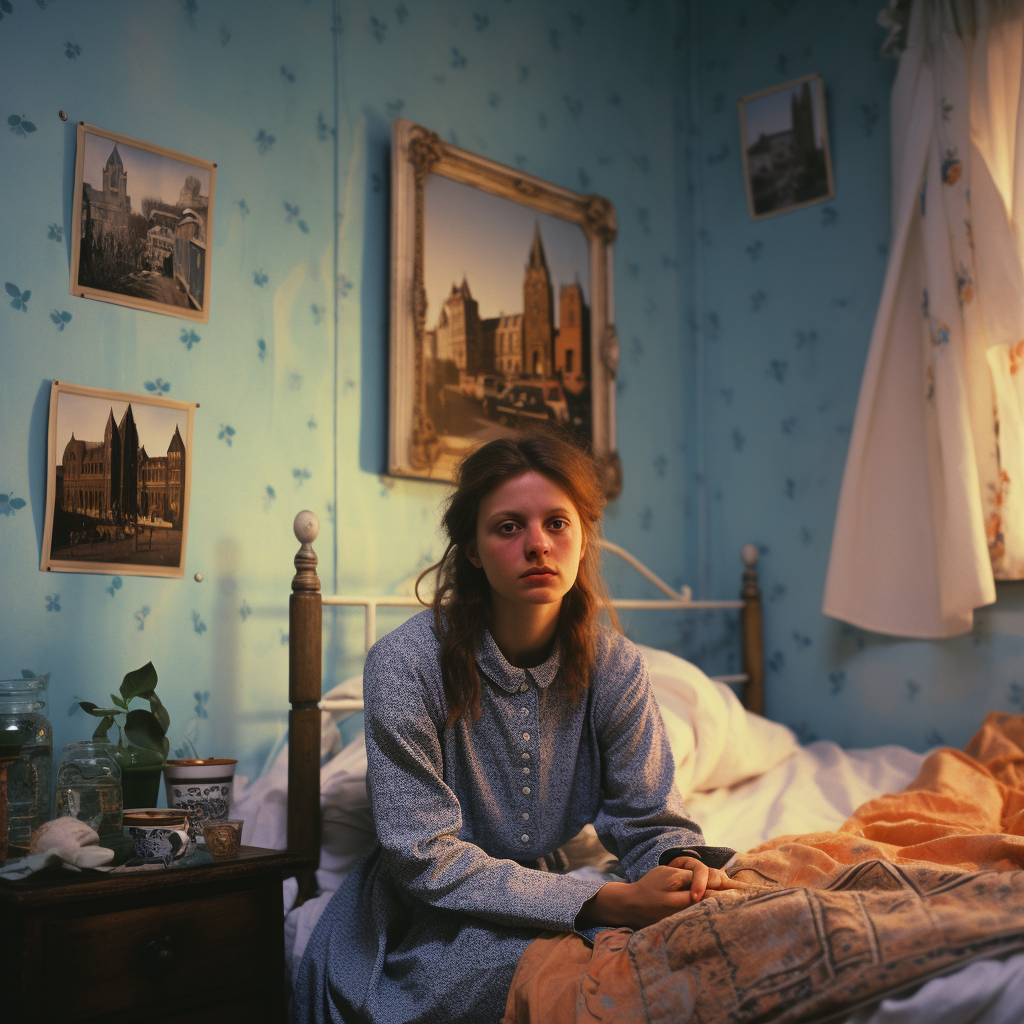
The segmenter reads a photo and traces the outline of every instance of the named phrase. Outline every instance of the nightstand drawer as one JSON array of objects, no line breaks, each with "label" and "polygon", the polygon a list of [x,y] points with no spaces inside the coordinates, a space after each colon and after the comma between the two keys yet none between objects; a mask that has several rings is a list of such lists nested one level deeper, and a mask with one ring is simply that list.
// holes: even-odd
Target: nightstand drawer
[{"label": "nightstand drawer", "polygon": [[[271,918],[269,902],[256,890],[104,914],[46,920],[42,934],[44,1019],[81,1020],[90,1010],[108,1013],[151,1005],[195,1007],[205,994],[222,994],[226,988],[253,991],[271,986],[270,972],[277,967],[272,939],[281,922]],[[74,974],[74,984],[67,984],[69,973]]]}]

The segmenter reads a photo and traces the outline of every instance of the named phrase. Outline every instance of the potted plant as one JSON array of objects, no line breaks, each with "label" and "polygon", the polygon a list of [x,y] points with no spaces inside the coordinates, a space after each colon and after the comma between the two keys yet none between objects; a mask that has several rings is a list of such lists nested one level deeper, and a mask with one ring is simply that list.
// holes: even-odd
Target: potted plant
[{"label": "potted plant", "polygon": [[[101,719],[93,735],[93,740],[106,741],[110,726],[117,725],[119,742],[111,748],[122,770],[123,804],[124,808],[153,807],[157,801],[160,777],[170,745],[166,735],[169,724],[168,712],[155,693],[158,677],[154,666],[150,663],[125,675],[120,686],[120,695],[110,694],[114,707],[102,708],[88,701],[79,701],[80,706],[87,714]],[[136,699],[147,700],[151,708],[129,708],[130,703]]]}]

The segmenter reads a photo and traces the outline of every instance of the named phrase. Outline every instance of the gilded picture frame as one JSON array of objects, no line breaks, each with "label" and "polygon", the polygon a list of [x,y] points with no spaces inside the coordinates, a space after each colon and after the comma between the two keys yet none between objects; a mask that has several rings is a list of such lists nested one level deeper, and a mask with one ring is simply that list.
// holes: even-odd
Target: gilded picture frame
[{"label": "gilded picture frame", "polygon": [[[392,131],[392,218],[388,474],[450,482],[459,457],[479,442],[544,421],[559,423],[583,436],[601,466],[608,497],[621,492],[622,472],[616,441],[615,386],[619,349],[614,322],[613,263],[616,217],[612,202],[598,195],[583,195],[446,143],[433,131],[404,119],[395,119]],[[511,239],[508,245],[487,242],[505,234]]]}]

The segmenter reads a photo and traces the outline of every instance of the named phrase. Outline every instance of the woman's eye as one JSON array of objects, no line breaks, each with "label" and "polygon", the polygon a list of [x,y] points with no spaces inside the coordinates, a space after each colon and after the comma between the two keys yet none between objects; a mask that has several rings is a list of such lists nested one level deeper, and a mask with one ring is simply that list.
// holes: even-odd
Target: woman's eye
[{"label": "woman's eye", "polygon": [[566,519],[559,518],[552,521],[551,526],[557,530],[562,530],[568,528],[570,524]]},{"label": "woman's eye", "polygon": [[499,532],[510,534],[516,530],[517,524],[510,521],[502,523],[499,527]]}]

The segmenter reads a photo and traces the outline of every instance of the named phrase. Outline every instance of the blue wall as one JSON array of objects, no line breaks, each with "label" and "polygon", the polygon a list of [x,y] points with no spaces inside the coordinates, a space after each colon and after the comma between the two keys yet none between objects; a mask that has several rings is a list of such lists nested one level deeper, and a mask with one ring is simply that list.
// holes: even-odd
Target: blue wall
[{"label": "blue wall", "polygon": [[[243,2],[239,0],[107,0],[81,5],[14,0],[0,21],[0,115],[26,117],[39,129],[24,136],[0,122],[0,161],[8,200],[0,211],[0,280],[32,292],[26,313],[0,304],[0,492],[27,504],[0,506],[0,676],[48,670],[56,746],[92,731],[75,699],[101,700],[128,670],[152,658],[171,717],[171,749],[193,735],[202,753],[236,754],[251,775],[284,727],[292,515],[305,506],[321,515],[320,565],[326,591],[396,591],[441,551],[435,527],[443,486],[385,478],[390,124],[396,115],[427,125],[457,144],[566,186],[607,195],[617,207],[616,318],[620,338],[619,439],[627,487],[608,510],[607,532],[676,584],[691,583],[702,596],[733,596],[739,587],[739,546],[751,539],[763,546],[769,714],[812,734],[852,744],[964,742],[987,707],[1017,707],[1022,604],[1011,585],[971,636],[942,644],[877,638],[824,619],[819,609],[841,471],[887,253],[889,191],[888,94],[895,66],[875,56],[884,33],[873,23],[879,0],[825,6],[805,0],[552,4],[520,0]],[[169,381],[171,397],[197,401],[191,528],[184,581],[40,573],[48,383],[52,378],[132,392]],[[81,120],[218,162],[210,322],[190,346],[186,322],[69,296],[67,267],[76,123]],[[737,97],[813,70],[825,74],[837,198],[830,203],[756,223],[748,217],[739,163]],[[629,632],[724,670],[734,668],[735,625],[723,614],[680,620],[630,615]],[[327,685],[353,671],[361,655],[362,621],[342,612],[327,621]],[[651,593],[610,564],[612,588],[634,597]],[[50,313],[73,315],[62,333]],[[299,206],[304,232],[284,204]]]},{"label": "blue wall", "polygon": [[[1022,586],[1000,585],[998,604],[978,614],[973,635],[936,643],[881,637],[823,617],[821,603],[838,495],[863,367],[886,266],[889,235],[890,174],[889,93],[897,64],[877,55],[885,33],[875,22],[878,0],[830,4],[793,0],[756,3],[726,0],[694,5],[689,39],[692,123],[689,167],[696,245],[692,339],[699,365],[701,463],[688,486],[703,516],[696,526],[710,594],[722,594],[733,585],[737,549],[749,538],[762,545],[762,586],[765,596],[768,713],[793,725],[804,738],[821,737],[856,746],[895,741],[919,750],[940,742],[963,745],[989,709],[1021,710]],[[837,197],[830,202],[756,222],[747,213],[740,163],[737,100],[747,94],[810,72],[823,73]],[[702,642],[714,650],[714,631]]]},{"label": "blue wall", "polygon": [[[625,349],[619,436],[629,486],[610,514],[609,532],[681,583],[687,574],[681,538],[686,483],[680,447],[685,388],[680,275],[677,268],[674,59],[675,11],[667,4],[428,3],[264,2],[233,0],[110,0],[84,5],[14,0],[0,22],[0,115],[26,117],[38,131],[0,133],[0,163],[9,200],[0,212],[0,280],[32,292],[26,313],[0,304],[0,492],[28,503],[0,517],[0,676],[50,670],[50,713],[57,747],[92,730],[76,699],[103,700],[126,672],[152,658],[171,717],[171,750],[193,735],[201,754],[235,754],[246,774],[256,771],[282,728],[287,704],[287,612],[295,511],[308,506],[321,516],[320,567],[325,590],[390,592],[441,552],[435,526],[442,485],[385,478],[390,124],[399,115],[429,126],[450,141],[567,186],[609,196],[619,212],[617,315]],[[173,398],[198,401],[185,580],[40,573],[48,387],[51,378],[137,393],[161,379]],[[69,296],[67,266],[76,126],[79,120],[218,162],[210,323],[201,325]],[[361,616],[341,613],[327,624],[327,686],[355,669],[363,652]],[[73,315],[60,333],[50,312]],[[285,210],[297,204],[307,232]]]}]

